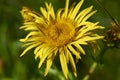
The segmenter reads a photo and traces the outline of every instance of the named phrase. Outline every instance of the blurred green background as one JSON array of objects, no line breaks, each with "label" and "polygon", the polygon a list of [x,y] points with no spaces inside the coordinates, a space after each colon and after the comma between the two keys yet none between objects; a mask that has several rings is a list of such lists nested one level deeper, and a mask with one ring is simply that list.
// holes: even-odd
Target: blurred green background
[{"label": "blurred green background", "polygon": [[[55,63],[50,70],[50,71],[47,77],[43,78],[44,68],[46,66],[42,65],[44,66],[40,69],[37,67],[39,60],[35,61],[34,58],[33,50],[29,51],[25,56],[21,57],[18,56],[22,53],[22,51],[25,49],[21,48],[22,43],[20,42],[19,41],[20,38],[24,38],[25,37],[25,33],[23,30],[19,30],[19,27],[23,24],[21,15],[19,11],[22,9],[22,6],[26,6],[35,11],[40,12],[39,10],[40,6],[44,6],[44,2],[51,2],[53,5],[55,9],[55,11],[59,8],[63,8],[65,3],[65,0],[0,0],[0,80],[64,80],[64,78],[61,70],[60,65],[58,61],[55,61]],[[89,80],[120,80],[120,49],[113,47],[105,50],[104,54],[100,59],[100,63],[95,71],[91,76]],[[95,1],[96,0],[85,0],[84,5],[83,3],[82,9],[83,9],[90,6],[90,5],[94,5],[94,9],[97,10],[98,10],[96,14],[90,18],[90,20],[95,21],[100,21],[100,24],[107,27],[110,26],[111,21],[112,21],[110,17],[105,13]],[[94,60],[91,55],[92,54],[87,54],[89,55],[83,56],[83,58],[77,64],[78,78],[74,78],[74,77],[71,71],[69,76],[70,78],[70,80],[81,80],[85,75],[89,69],[90,66]],[[120,0],[100,0],[102,3],[112,15],[113,16],[120,22]],[[70,4],[72,4],[73,2],[77,2],[80,0],[70,0]],[[101,42],[101,47],[103,46]],[[103,54],[103,52],[100,53]]]}]

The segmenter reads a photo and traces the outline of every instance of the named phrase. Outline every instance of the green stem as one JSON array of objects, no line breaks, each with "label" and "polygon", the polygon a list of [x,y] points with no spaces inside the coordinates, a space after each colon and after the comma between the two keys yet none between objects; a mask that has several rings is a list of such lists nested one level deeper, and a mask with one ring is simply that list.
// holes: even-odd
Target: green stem
[{"label": "green stem", "polygon": [[81,80],[88,80],[90,78],[90,74],[92,74],[95,70],[97,66],[97,62],[94,62],[91,66],[87,75],[85,75],[85,77]]},{"label": "green stem", "polygon": [[91,74],[95,71],[96,68],[98,63],[100,63],[102,58],[109,47],[108,48],[105,44],[104,47],[97,58],[98,59],[94,62],[93,63],[90,68],[88,72],[88,74],[86,74],[84,78],[81,80],[88,80],[89,79]]}]

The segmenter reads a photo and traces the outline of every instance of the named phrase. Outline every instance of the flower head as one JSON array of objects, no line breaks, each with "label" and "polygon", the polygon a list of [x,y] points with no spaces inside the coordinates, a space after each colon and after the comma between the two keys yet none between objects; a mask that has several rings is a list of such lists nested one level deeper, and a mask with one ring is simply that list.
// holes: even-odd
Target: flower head
[{"label": "flower head", "polygon": [[21,26],[20,29],[24,29],[26,31],[30,31],[30,32],[24,39],[20,39],[20,41],[26,43],[22,46],[28,46],[23,52],[21,55],[22,56],[28,51],[33,48],[35,48],[34,52],[35,56],[35,59],[39,58],[40,60],[39,65],[38,67],[40,68],[42,66],[43,62],[46,62],[46,66],[45,75],[46,76],[51,66],[56,55],[59,55],[59,57],[62,69],[65,76],[67,79],[68,73],[68,69],[67,64],[70,63],[71,65],[75,76],[77,76],[77,72],[75,62],[73,56],[73,55],[76,56],[76,60],[81,59],[81,54],[85,55],[85,52],[81,45],[88,45],[89,42],[95,42],[95,40],[103,38],[103,36],[101,36],[93,32],[93,30],[99,29],[103,29],[103,27],[98,25],[98,22],[94,23],[86,20],[96,12],[97,11],[92,11],[93,6],[91,6],[79,12],[79,10],[82,5],[84,1],[85,0],[82,0],[77,4],[76,5],[69,8],[69,0],[66,0],[65,8],[64,9],[60,9],[55,13],[52,5],[45,2],[46,8],[40,7],[41,13],[43,14],[39,14],[33,11],[32,11],[26,7],[23,7],[22,11],[21,12],[22,15],[24,20],[24,26]]},{"label": "flower head", "polygon": [[107,46],[115,46],[119,45],[120,41],[120,27],[118,23],[117,24],[117,20],[116,22],[112,22],[110,27],[105,33],[106,37],[105,35],[105,41],[108,43]]}]

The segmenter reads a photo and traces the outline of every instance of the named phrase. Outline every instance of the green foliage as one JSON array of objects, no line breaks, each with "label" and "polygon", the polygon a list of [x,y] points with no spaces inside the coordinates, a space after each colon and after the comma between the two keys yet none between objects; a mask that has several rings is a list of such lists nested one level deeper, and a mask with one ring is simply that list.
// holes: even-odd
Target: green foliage
[{"label": "green foliage", "polygon": [[[22,43],[18,41],[20,40],[18,39],[25,37],[25,33],[20,30],[19,29],[19,28],[22,24],[22,19],[21,15],[19,11],[21,10],[22,6],[26,6],[38,12],[40,12],[39,9],[40,6],[44,6],[44,2],[50,2],[55,6],[55,10],[56,10],[61,7],[62,9],[64,6],[65,0],[0,0],[0,80],[65,80],[65,78],[64,78],[59,64],[58,66],[58,61],[55,61],[55,63],[50,70],[50,71],[47,77],[45,77],[43,76],[44,70],[44,66],[40,69],[37,68],[38,62],[40,60],[35,61],[34,58],[33,50],[29,51],[24,57],[19,57],[23,50],[23,48],[21,48]],[[81,80],[87,73],[90,67],[94,61],[97,61],[99,65],[98,64],[97,68],[93,74],[91,75],[90,80],[120,80],[120,49],[115,47],[104,48],[107,46],[104,46],[101,40],[99,43],[101,48],[100,52],[96,52],[99,54],[96,56],[94,56],[93,51],[86,51],[88,54],[85,56],[83,56],[82,60],[78,61],[77,65],[78,77],[76,78],[74,77],[72,72],[69,73],[69,80]],[[95,1],[96,0],[85,0],[85,3],[84,3],[82,8],[87,7],[91,5],[94,5],[94,10],[95,8],[98,12],[90,19],[93,21],[99,21],[101,25],[108,27],[109,27],[112,20],[110,18],[97,4]],[[120,12],[119,7],[120,9],[120,1],[118,0],[101,0],[102,3],[108,10],[118,21],[120,24],[120,15],[119,17]],[[80,0],[70,0],[70,4],[71,4],[75,1],[77,2]],[[85,49],[87,48],[86,46]]]}]

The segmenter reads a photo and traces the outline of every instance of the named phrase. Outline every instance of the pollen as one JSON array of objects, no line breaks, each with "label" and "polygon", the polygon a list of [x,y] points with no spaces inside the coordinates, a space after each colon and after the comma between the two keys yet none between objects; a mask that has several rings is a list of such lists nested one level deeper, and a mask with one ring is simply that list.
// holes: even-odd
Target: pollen
[{"label": "pollen", "polygon": [[67,44],[72,41],[73,41],[75,34],[75,30],[74,26],[66,22],[57,22],[53,24],[50,24],[46,32],[47,38],[48,38],[47,41],[50,45],[61,47],[59,46],[63,46]]}]

